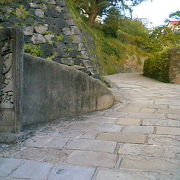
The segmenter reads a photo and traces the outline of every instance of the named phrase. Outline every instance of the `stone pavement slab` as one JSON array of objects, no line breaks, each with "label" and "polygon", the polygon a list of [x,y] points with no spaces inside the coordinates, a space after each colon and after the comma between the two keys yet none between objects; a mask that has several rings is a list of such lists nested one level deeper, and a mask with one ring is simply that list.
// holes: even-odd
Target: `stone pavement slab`
[{"label": "stone pavement slab", "polygon": [[14,171],[20,166],[24,163],[24,160],[15,159],[5,158],[0,158],[0,177],[6,177],[12,173]]},{"label": "stone pavement slab", "polygon": [[121,144],[119,149],[118,152],[119,155],[134,155],[138,156],[140,155],[148,157],[164,157],[169,158],[180,159],[180,147],[176,146],[169,146],[157,145],[153,145],[135,144]]},{"label": "stone pavement slab", "polygon": [[177,114],[169,114],[167,115],[168,119],[180,120],[180,112]]},{"label": "stone pavement slab", "polygon": [[69,140],[69,138],[65,138],[57,136],[58,137],[52,136],[47,135],[49,136],[45,136],[33,137],[32,139],[28,139],[28,141],[26,141],[25,146],[30,147],[42,147],[57,148],[61,149]]},{"label": "stone pavement slab", "polygon": [[113,124],[106,123],[106,124],[99,125],[96,129],[97,131],[108,132],[120,132],[122,130],[122,126],[117,125]]},{"label": "stone pavement slab", "polygon": [[180,89],[180,85],[177,85],[159,82],[135,73],[131,74],[123,73],[106,77],[115,85],[110,89],[114,95],[116,99],[114,106],[107,110],[90,113],[71,118],[72,117],[63,118],[36,128],[31,128],[32,132],[32,136],[17,145],[0,145],[0,156],[5,158],[0,158],[0,180],[96,180],[180,180]]},{"label": "stone pavement slab", "polygon": [[158,126],[165,127],[163,126],[168,127],[180,127],[180,121],[174,120],[163,120],[149,119],[145,119],[143,120],[142,121],[142,125],[145,126]]},{"label": "stone pavement slab", "polygon": [[76,139],[74,140],[68,144],[65,148],[68,149],[85,150],[94,151],[105,152],[114,153],[115,149],[117,143],[116,142],[104,141],[97,140],[85,139]]},{"label": "stone pavement slab", "polygon": [[156,134],[160,134],[164,135],[162,134],[167,135],[179,135],[180,137],[180,128],[172,127],[156,127]]},{"label": "stone pavement slab", "polygon": [[133,133],[148,134],[153,134],[154,128],[155,127],[149,126],[132,126],[128,125],[130,126],[125,126],[122,131],[123,133],[127,132],[125,133],[131,132],[129,133]]},{"label": "stone pavement slab", "polygon": [[180,146],[180,136],[166,135],[149,135],[148,138],[148,144],[160,145],[169,146]]},{"label": "stone pavement slab", "polygon": [[96,180],[122,180],[120,179],[125,180],[157,180],[155,176],[150,175],[146,175],[142,173],[128,172],[119,171],[109,170],[99,170],[99,172],[97,174]]},{"label": "stone pavement slab", "polygon": [[124,118],[120,119],[120,117],[115,123],[119,125],[140,125],[141,124],[141,120],[139,119],[128,119]]},{"label": "stone pavement slab", "polygon": [[21,178],[35,180],[44,180],[48,175],[50,171],[53,166],[53,164],[48,163],[44,163],[32,161],[28,160],[30,161],[25,161],[25,163],[12,173],[9,177],[12,178]]},{"label": "stone pavement slab", "polygon": [[82,131],[76,130],[62,129],[63,130],[58,131],[56,135],[61,137],[70,138],[75,138],[76,137],[77,138],[81,136],[83,133],[84,135],[84,133],[83,129]]},{"label": "stone pavement slab", "polygon": [[165,114],[155,113],[129,113],[127,117],[127,118],[131,118],[146,119],[165,119]]},{"label": "stone pavement slab", "polygon": [[86,122],[80,121],[82,122],[73,122],[69,127],[69,129],[76,130],[85,130],[83,131],[87,130],[91,130],[97,127],[98,127],[99,123],[97,122],[91,123],[93,122]]},{"label": "stone pavement slab", "polygon": [[123,143],[134,143],[141,144],[145,143],[146,136],[142,134],[138,133],[99,133],[97,137],[98,140],[113,141]]},{"label": "stone pavement slab", "polygon": [[48,176],[47,180],[91,180],[95,170],[95,168],[88,168],[76,166],[60,165],[56,165],[51,171]]},{"label": "stone pavement slab", "polygon": [[86,131],[86,133],[85,133],[78,138],[85,139],[95,139],[97,136],[98,132],[95,130],[89,130],[91,131]]},{"label": "stone pavement slab", "polygon": [[133,169],[141,170],[146,171],[150,171],[159,172],[163,171],[165,172],[169,172],[176,175],[179,175],[180,178],[180,161],[175,159],[163,158],[152,157],[136,156],[124,156],[121,163],[120,168]]},{"label": "stone pavement slab", "polygon": [[72,152],[65,162],[66,163],[74,165],[78,165],[88,167],[106,167],[111,168],[115,167],[115,166],[117,159],[117,155],[113,154],[100,152],[82,151],[76,151]]},{"label": "stone pavement slab", "polygon": [[68,150],[63,150],[48,148],[26,148],[17,153],[14,157],[20,159],[34,160],[44,162],[59,163],[63,162],[72,151]]}]

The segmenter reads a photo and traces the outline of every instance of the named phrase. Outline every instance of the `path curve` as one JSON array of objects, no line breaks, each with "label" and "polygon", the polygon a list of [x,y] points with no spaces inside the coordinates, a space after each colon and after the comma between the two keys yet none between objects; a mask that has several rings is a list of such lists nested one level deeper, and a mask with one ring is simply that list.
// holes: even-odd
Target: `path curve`
[{"label": "path curve", "polygon": [[108,110],[87,114],[73,119],[68,118],[64,121],[47,124],[46,126],[40,127],[33,131],[33,135],[25,141],[17,146],[12,146],[1,145],[1,149],[0,168],[0,179],[4,179],[27,178],[34,180],[130,180],[180,180],[180,85],[168,84],[163,83],[144,77],[139,74],[115,74],[107,77],[115,86],[111,89],[117,100],[114,106]]}]

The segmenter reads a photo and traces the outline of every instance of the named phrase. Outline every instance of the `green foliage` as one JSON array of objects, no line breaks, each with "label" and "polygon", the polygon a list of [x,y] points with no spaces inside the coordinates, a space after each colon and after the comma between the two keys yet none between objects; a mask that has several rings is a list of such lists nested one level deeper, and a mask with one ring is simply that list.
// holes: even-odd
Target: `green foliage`
[{"label": "green foliage", "polygon": [[144,1],[146,0],[143,0],[109,0],[72,0],[76,8],[80,10],[80,12],[88,15],[88,23],[92,25],[95,21],[96,17],[99,15],[101,16],[108,8],[113,6],[117,6],[122,10],[120,11],[125,11],[129,10],[130,14],[131,17],[132,15],[132,7],[137,5]]},{"label": "green foliage", "polygon": [[114,8],[109,9],[107,18],[106,18],[102,27],[103,33],[104,31],[105,36],[114,38],[118,38],[122,43],[127,44],[132,44],[138,46],[139,48],[143,48],[147,46],[146,44],[147,44],[149,36],[148,31],[140,20],[136,19],[135,20],[129,19],[121,15],[119,9],[112,7]]},{"label": "green foliage", "polygon": [[27,24],[26,19],[29,18],[33,18],[34,16],[30,14],[30,13],[24,5],[21,4],[25,2],[28,0],[0,0],[0,18],[3,27],[10,26],[12,27],[17,26],[26,26]]},{"label": "green foliage", "polygon": [[104,22],[103,28],[102,29],[105,35],[111,37],[116,38],[118,33],[117,34],[119,26],[119,22],[121,18],[121,16],[119,10],[113,7],[114,8],[110,8],[107,12],[108,13],[107,17]]},{"label": "green foliage", "polygon": [[62,34],[57,34],[59,35],[55,35],[55,37],[57,40],[58,41],[63,41],[63,39],[64,39]]},{"label": "green foliage", "polygon": [[42,34],[44,35],[53,35],[54,33],[50,31],[47,31]]},{"label": "green foliage", "polygon": [[52,60],[58,56],[58,54],[56,53],[52,54],[51,56],[47,57],[47,60],[51,61]]},{"label": "green foliage", "polygon": [[149,51],[154,52],[161,51],[165,48],[170,47],[175,47],[179,45],[180,43],[180,34],[177,34],[169,28],[165,26],[161,26],[156,28],[150,33],[149,41],[147,45],[147,49],[148,47]]},{"label": "green foliage", "polygon": [[20,5],[17,9],[16,7],[15,14],[15,15],[20,19],[24,20],[29,17],[30,17],[30,15],[29,11],[27,11],[25,7],[22,5]]},{"label": "green foliage", "polygon": [[152,31],[149,31],[143,24],[140,20],[136,19],[133,20],[123,16],[121,11],[120,13],[118,9],[114,8],[109,9],[107,17],[102,25],[94,23],[93,27],[87,24],[85,18],[78,14],[74,5],[71,0],[69,0],[70,7],[78,23],[79,27],[90,34],[94,39],[95,43],[95,47],[94,52],[98,57],[98,63],[100,67],[101,73],[112,74],[119,72],[123,66],[127,58],[135,55],[139,61],[139,64],[141,64],[140,57],[152,57],[145,61],[144,70],[144,75],[151,77],[164,82],[169,82],[169,59],[168,48],[172,48],[178,46],[180,43],[180,35],[176,34],[170,29],[166,27],[160,27],[156,28]]},{"label": "green foliage", "polygon": [[[169,53],[170,49],[180,46],[180,34],[177,33],[171,29],[166,26],[159,26],[152,31],[150,32],[149,39],[148,43],[146,44],[146,48],[149,52],[153,53],[153,56],[145,61],[144,68],[144,75],[158,80],[164,82],[169,82],[169,63],[170,65]],[[176,11],[175,13],[171,13],[168,18],[178,18],[180,15],[180,11]],[[165,20],[168,22],[171,20]]]},{"label": "green foliage", "polygon": [[142,49],[144,49],[145,48],[147,43],[149,39],[149,33],[147,29],[145,27],[140,20],[132,20],[125,18],[124,19],[120,21],[120,23],[118,31],[118,36],[119,40],[120,40],[124,43],[132,44]]},{"label": "green foliage", "polygon": [[180,19],[180,10],[179,10],[175,12],[174,12],[169,15],[169,18],[178,19],[176,20]]},{"label": "green foliage", "polygon": [[44,53],[40,46],[40,45],[26,44],[24,46],[24,50],[25,52],[30,54],[34,56],[42,57]]},{"label": "green foliage", "polygon": [[87,46],[91,49],[91,53],[97,55],[96,60],[97,65],[98,63],[99,70],[101,74],[112,74],[120,72],[122,70],[128,55],[138,55],[138,57],[142,57],[147,55],[142,49],[144,48],[144,41],[145,43],[144,37],[148,37],[148,32],[139,20],[131,20],[122,16],[118,9],[112,8],[108,11],[108,15],[106,19],[104,24],[93,23],[93,26],[89,25],[85,17],[80,15],[75,6],[72,0],[67,0],[69,6],[71,11],[74,16],[79,27],[81,29],[90,35],[94,40],[96,46],[90,47],[85,36],[84,41]]},{"label": "green foliage", "polygon": [[158,80],[164,82],[169,82],[169,49],[166,49],[166,50],[159,52],[155,53],[152,57],[146,60],[144,66],[144,75]]}]

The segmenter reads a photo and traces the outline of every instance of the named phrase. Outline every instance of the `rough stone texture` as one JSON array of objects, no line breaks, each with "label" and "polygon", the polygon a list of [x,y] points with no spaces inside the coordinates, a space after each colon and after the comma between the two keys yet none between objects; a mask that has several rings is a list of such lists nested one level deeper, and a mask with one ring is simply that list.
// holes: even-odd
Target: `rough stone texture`
[{"label": "rough stone texture", "polygon": [[118,152],[118,154],[123,155],[134,155],[138,156],[141,155],[149,157],[165,157],[170,158],[179,159],[180,149],[178,146],[172,146],[154,145],[147,145],[127,144],[122,144],[119,149]]},{"label": "rough stone texture", "polygon": [[[85,68],[80,70],[86,73],[91,76],[97,76],[97,71],[95,65],[92,60],[97,59],[90,49],[94,48],[94,42],[92,38],[86,33],[81,32],[76,25],[75,21],[71,15],[68,8],[65,0],[44,0],[42,4],[42,0],[33,0],[26,2],[22,2],[21,0],[17,0],[16,3],[6,2],[6,8],[2,9],[1,7],[2,14],[6,14],[9,18],[1,18],[1,25],[5,27],[11,27],[18,24],[23,24],[24,26],[25,43],[32,43],[35,45],[40,45],[43,52],[42,58],[50,58],[54,61],[64,64],[68,65],[72,65],[68,63],[69,59],[73,62],[73,66],[74,65],[79,65]],[[22,16],[22,13],[30,13],[31,16],[26,16],[25,21],[19,16]],[[88,47],[86,44],[84,38],[87,37],[89,42]],[[16,13],[10,13],[12,9],[16,9]],[[53,45],[49,48],[45,48],[50,45],[49,44],[50,43]],[[22,6],[24,10],[20,10],[19,6]],[[49,39],[53,36],[52,43]],[[60,42],[63,46],[59,47]]]},{"label": "rough stone texture", "polygon": [[[0,133],[14,133],[18,132],[21,128],[22,114],[22,82],[23,60],[23,56],[22,58],[23,50],[23,36],[22,32],[18,29],[8,29],[4,30],[1,30],[0,35]],[[13,137],[9,137],[5,140],[9,139],[13,139],[15,136]],[[0,138],[0,142],[3,141],[3,138]],[[4,138],[7,135],[3,135]]]},{"label": "rough stone texture", "polygon": [[[23,34],[19,29],[13,28],[1,30],[0,41],[0,98],[0,142],[14,142],[26,137],[20,137],[17,133],[21,131],[24,126],[37,123],[38,122],[45,122],[55,120],[61,117],[68,116],[76,116],[80,114],[105,109],[113,105],[114,101],[113,95],[111,93],[102,82],[89,77],[88,75],[66,66],[61,65],[56,62],[51,62],[44,59],[37,58],[23,53]],[[35,34],[31,37],[34,43],[42,43],[46,40],[42,34]],[[41,26],[35,27],[35,31],[44,31],[48,26]],[[25,29],[27,34],[31,34],[31,27]]]},{"label": "rough stone texture", "polygon": [[[41,171],[45,166],[53,165],[50,171],[47,167],[48,175],[43,179],[50,180],[54,179],[73,180],[128,180],[180,180],[180,139],[178,128],[180,128],[178,114],[180,98],[179,94],[180,90],[179,85],[161,83],[142,76],[138,74],[119,74],[106,77],[117,85],[110,90],[112,91],[118,101],[110,109],[86,114],[76,117],[59,118],[56,122],[46,123],[45,125],[30,129],[32,136],[17,145],[8,145],[0,144],[0,157],[5,157],[0,162],[0,179],[5,180],[12,180],[13,173],[19,172],[28,167],[27,165],[22,168],[24,164],[32,164],[32,169],[38,166]],[[35,178],[40,174],[34,170],[31,176],[26,173],[18,175],[19,179],[26,177],[33,179],[34,174],[38,174]],[[162,131],[168,134],[160,135],[156,133]],[[138,131],[136,134],[128,131]],[[148,109],[154,109],[153,111]]]},{"label": "rough stone texture", "polygon": [[179,160],[164,158],[157,158],[159,159],[152,157],[134,156],[127,156],[125,157],[124,157],[121,163],[121,168],[131,169],[135,169],[147,171],[153,171],[157,172],[166,171],[173,173],[177,174],[175,175],[180,175],[180,162]]},{"label": "rough stone texture", "polygon": [[47,180],[62,180],[60,179],[65,180],[91,180],[95,170],[94,168],[89,168],[74,166],[60,165],[56,165],[51,171],[51,173],[49,175]]},{"label": "rough stone texture", "polygon": [[149,126],[148,127],[140,126],[128,126],[124,127],[124,128],[122,132],[138,133],[145,134],[152,134],[153,132],[153,127]]},{"label": "rough stone texture", "polygon": [[180,137],[180,128],[170,127],[172,128],[168,127],[157,127],[156,130],[156,134],[160,134],[175,135],[179,135]]},{"label": "rough stone texture", "polygon": [[39,137],[37,137],[30,140],[26,142],[25,146],[30,147],[42,147],[53,148],[51,147],[58,149],[60,149],[68,142],[69,138],[56,137],[46,136],[44,140],[44,135],[43,137],[41,136]]},{"label": "rough stone texture", "polygon": [[39,44],[47,42],[46,41],[43,35],[39,34],[34,34],[31,39],[34,44]]},{"label": "rough stone texture", "polygon": [[178,136],[166,135],[149,135],[148,140],[148,144],[161,145],[176,146],[180,146],[180,142]]},{"label": "rough stone texture", "polygon": [[75,151],[70,154],[71,155],[67,158],[66,162],[70,164],[77,165],[79,165],[87,167],[94,167],[98,166],[102,167],[113,168],[115,165],[117,159],[117,155],[108,153],[98,152],[79,151]]},{"label": "rough stone texture", "polygon": [[141,144],[145,143],[145,138],[146,136],[141,134],[135,133],[99,133],[97,137],[97,139],[101,140],[112,141],[123,143],[134,143]]},{"label": "rough stone texture", "polygon": [[121,125],[140,125],[141,121],[140,119],[120,119],[116,121],[116,124]]},{"label": "rough stone texture", "polygon": [[9,175],[18,167],[24,163],[24,161],[22,160],[15,159],[17,160],[12,159],[8,159],[0,158],[0,177],[5,177]]},{"label": "rough stone texture", "polygon": [[108,123],[107,125],[107,123],[102,125],[101,125],[96,128],[96,130],[104,132],[119,132],[123,129],[122,128],[121,126]]},{"label": "rough stone texture", "polygon": [[113,105],[114,99],[112,95],[108,89],[98,80],[96,80],[83,73],[71,68],[67,66],[61,65],[55,62],[49,61],[39,58],[24,54],[24,74],[23,109],[23,124],[25,125],[34,124],[38,122],[45,122],[58,119],[58,118],[66,116],[72,116],[93,111],[100,110],[107,108]]},{"label": "rough stone texture", "polygon": [[116,143],[114,142],[104,141],[94,140],[82,139],[79,139],[75,140],[69,143],[66,147],[68,149],[74,149],[94,151],[106,152],[113,153],[115,149],[116,145]]},{"label": "rough stone texture", "polygon": [[177,84],[180,84],[180,60],[179,62],[180,56],[180,48],[176,48],[172,50],[171,49],[170,56],[170,66],[169,73],[170,81]]},{"label": "rough stone texture", "polygon": [[120,179],[125,180],[156,180],[156,177],[155,176],[142,173],[138,173],[134,172],[133,173],[129,172],[116,171],[112,170],[99,170],[99,171],[97,175],[96,180],[122,180]]},{"label": "rough stone texture", "polygon": [[179,111],[178,109],[179,113],[177,114],[175,113],[171,114],[167,114],[168,119],[176,120],[180,120],[180,109]]},{"label": "rough stone texture", "polygon": [[19,178],[29,179],[36,180],[45,179],[47,176],[49,172],[53,166],[53,164],[48,163],[44,163],[32,161],[25,161],[25,163],[16,170],[10,175],[10,178],[14,179]]},{"label": "rough stone texture", "polygon": [[162,126],[169,127],[180,127],[180,121],[172,120],[158,120],[150,119],[146,119],[142,121],[142,125],[145,126],[159,126],[164,127]]}]

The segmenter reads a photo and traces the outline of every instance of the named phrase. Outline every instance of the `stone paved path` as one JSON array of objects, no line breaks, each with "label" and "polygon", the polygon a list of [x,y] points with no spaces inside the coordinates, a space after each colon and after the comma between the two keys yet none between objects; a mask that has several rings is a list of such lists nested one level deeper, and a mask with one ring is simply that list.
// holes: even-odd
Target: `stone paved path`
[{"label": "stone paved path", "polygon": [[110,109],[104,111],[88,114],[83,116],[59,123],[52,123],[42,127],[37,128],[35,132],[24,142],[16,146],[1,145],[0,172],[0,179],[3,180],[60,180],[180,180],[180,85],[165,84],[149,79],[137,74],[119,74],[106,77],[116,85],[112,90],[117,100],[116,104]]}]

